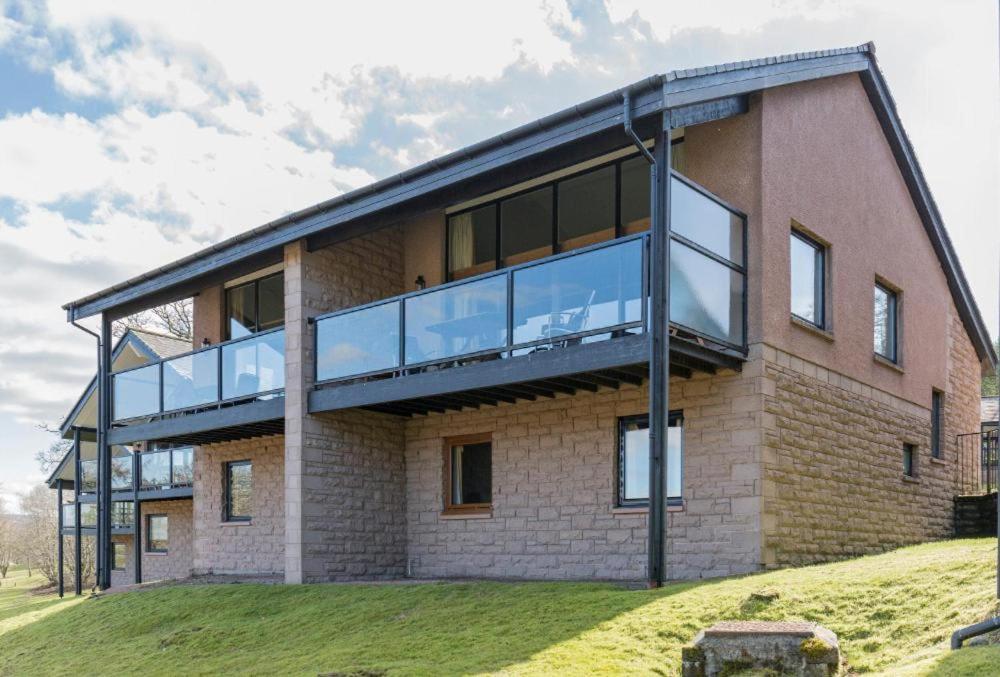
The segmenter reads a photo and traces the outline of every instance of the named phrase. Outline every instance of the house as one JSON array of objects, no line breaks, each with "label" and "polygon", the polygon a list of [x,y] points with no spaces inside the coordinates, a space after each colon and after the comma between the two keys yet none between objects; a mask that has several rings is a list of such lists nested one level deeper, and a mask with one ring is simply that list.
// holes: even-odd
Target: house
[{"label": "house", "polygon": [[[661,581],[729,575],[858,555],[952,535],[954,496],[963,492],[958,434],[979,430],[979,378],[997,363],[984,325],[869,44],[667,73],[647,79],[239,235],[191,256],[65,305],[70,322],[101,316],[97,422],[67,424],[83,458],[97,457],[97,485],[71,471],[53,476],[66,499],[96,504],[100,585],[203,573],[279,576],[286,582],[439,577]],[[193,296],[195,334],[189,351],[119,368],[111,351],[110,322],[125,314]]]}]

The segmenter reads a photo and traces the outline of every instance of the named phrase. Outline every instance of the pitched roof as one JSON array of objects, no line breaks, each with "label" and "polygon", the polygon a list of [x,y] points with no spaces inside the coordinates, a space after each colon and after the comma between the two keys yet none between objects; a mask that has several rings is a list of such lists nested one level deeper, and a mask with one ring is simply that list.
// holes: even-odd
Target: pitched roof
[{"label": "pitched roof", "polygon": [[190,340],[153,332],[143,329],[130,329],[126,334],[131,334],[143,343],[159,359],[164,359],[192,351],[192,344]]},{"label": "pitched roof", "polygon": [[65,305],[70,318],[86,317],[159,292],[162,288],[184,284],[217,267],[244,261],[296,240],[385,210],[430,192],[452,186],[587,136],[621,126],[623,94],[632,94],[634,118],[783,85],[848,73],[858,72],[945,273],[958,310],[984,367],[996,368],[996,354],[937,207],[900,120],[888,88],[876,62],[873,42],[852,47],[797,53],[673,71],[651,77],[376,182],[247,231],[181,259]]}]

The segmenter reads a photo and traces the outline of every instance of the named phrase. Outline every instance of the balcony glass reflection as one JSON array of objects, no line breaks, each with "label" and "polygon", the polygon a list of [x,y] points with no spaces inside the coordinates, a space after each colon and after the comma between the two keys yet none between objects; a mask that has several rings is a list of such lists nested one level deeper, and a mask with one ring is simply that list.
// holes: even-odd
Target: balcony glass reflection
[{"label": "balcony glass reflection", "polygon": [[391,302],[324,319],[316,322],[317,342],[317,380],[324,380],[396,368],[399,364],[399,302]]},{"label": "balcony glass reflection", "polygon": [[507,284],[505,275],[497,275],[405,299],[405,323],[406,331],[405,364],[415,364],[500,348],[506,345],[506,326]]}]

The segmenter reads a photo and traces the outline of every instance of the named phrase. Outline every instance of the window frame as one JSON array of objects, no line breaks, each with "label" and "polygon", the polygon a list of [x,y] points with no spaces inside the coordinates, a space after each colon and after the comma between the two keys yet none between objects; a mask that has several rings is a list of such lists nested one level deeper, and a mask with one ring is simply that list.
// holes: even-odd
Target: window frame
[{"label": "window frame", "polygon": [[252,504],[253,499],[252,482],[252,459],[242,459],[244,460],[229,461],[224,463],[224,492],[223,521],[228,523],[231,522],[251,522],[253,518],[252,514],[246,515],[236,515],[232,514],[232,498],[231,494],[232,486],[232,478],[231,471],[233,467],[249,466],[251,470],[251,492],[250,499]]},{"label": "window frame", "polygon": [[944,413],[945,395],[943,391],[936,389],[932,389],[931,416],[931,458],[939,460],[943,460],[943,419]]},{"label": "window frame", "polygon": [[[827,319],[827,292],[828,288],[827,271],[828,245],[801,230],[793,226],[790,230],[790,237],[797,239],[814,250],[815,270],[813,295],[815,304],[817,321],[810,320],[797,314],[791,310],[791,293],[790,294],[790,313],[795,319],[826,331],[830,325]],[[791,250],[790,248],[789,269],[790,292],[794,291],[791,288]]]},{"label": "window frame", "polygon": [[[873,288],[873,351],[874,355],[895,365],[900,365],[900,353],[899,349],[900,341],[900,292],[877,278]],[[875,290],[880,290],[887,295],[889,306],[889,312],[888,317],[890,326],[886,329],[891,330],[891,340],[890,344],[891,356],[878,352],[874,347],[874,333],[875,329],[874,316],[874,296]]]},{"label": "window frame", "polygon": [[[632,423],[644,424],[649,427],[648,413],[618,417],[617,428],[617,449],[615,467],[616,491],[615,508],[649,508],[649,498],[641,499],[625,499],[625,489],[626,427]],[[684,417],[683,410],[671,410],[668,414],[667,423],[669,427],[679,427],[681,431],[681,496],[673,497],[665,497],[665,506],[675,507],[683,505],[683,485],[684,479],[683,468],[684,446]]]},{"label": "window frame", "polygon": [[492,513],[492,503],[478,503],[456,504],[452,502],[452,449],[457,446],[486,443],[490,443],[491,477],[490,490],[493,495],[492,454],[493,432],[487,432],[447,437],[443,441],[443,475],[442,492],[443,502],[442,515],[488,515]]},{"label": "window frame", "polygon": [[[445,247],[443,262],[445,283],[480,274],[486,270],[477,271],[456,277],[450,269],[451,255],[451,241],[450,222],[452,218],[465,213],[492,206],[494,210],[495,238],[495,257],[491,271],[500,270],[517,264],[513,262],[505,266],[502,248],[502,230],[501,207],[502,203],[545,188],[552,188],[551,231],[549,243],[550,255],[558,254],[564,251],[572,251],[574,247],[564,250],[560,247],[559,226],[559,184],[591,173],[614,167],[614,210],[613,237],[609,240],[598,240],[594,242],[610,241],[632,233],[623,233],[622,212],[622,164],[642,157],[636,152],[619,157],[542,182],[526,186],[522,189],[445,214],[445,229],[444,233]],[[682,145],[685,140],[684,136],[670,139],[672,148]],[[744,239],[747,231],[744,227]],[[483,266],[485,263],[473,265]],[[226,316],[228,324],[228,310]]]},{"label": "window frame", "polygon": [[231,333],[230,302],[230,291],[251,285],[253,285],[254,313],[254,330],[249,333],[247,337],[284,326],[284,318],[281,325],[262,330],[260,326],[260,282],[284,275],[284,271],[280,270],[251,280],[223,288],[223,317],[225,341],[235,340]]},{"label": "window frame", "polygon": [[126,543],[115,541],[117,542],[112,542],[112,571],[117,571],[121,572],[126,571],[127,567],[128,557],[127,550],[123,553],[122,557],[125,563],[120,567],[117,565],[119,548],[126,550]]},{"label": "window frame", "polygon": [[[903,446],[902,471],[905,478],[915,479],[918,474],[918,462],[917,445],[904,441]],[[907,456],[909,456],[909,470],[907,467]]]},{"label": "window frame", "polygon": [[[161,513],[151,514],[145,516],[145,552],[153,554],[167,554],[169,551],[169,518],[167,514]],[[154,548],[152,545],[152,530],[151,525],[153,520],[161,518],[167,521],[167,547],[161,548]]]}]

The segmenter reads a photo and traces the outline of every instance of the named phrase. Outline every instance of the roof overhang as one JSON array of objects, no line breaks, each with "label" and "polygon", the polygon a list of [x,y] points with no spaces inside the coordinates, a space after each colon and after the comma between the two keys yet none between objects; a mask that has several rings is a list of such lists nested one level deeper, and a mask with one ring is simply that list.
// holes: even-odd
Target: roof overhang
[{"label": "roof overhang", "polygon": [[116,318],[155,298],[167,300],[190,292],[222,268],[230,270],[280,258],[283,245],[333,230],[347,231],[361,220],[398,219],[399,213],[385,217],[386,210],[401,208],[448,189],[475,182],[591,138],[619,133],[624,119],[623,94],[630,92],[632,118],[640,125],[669,110],[673,124],[693,124],[729,110],[733,115],[741,110],[740,97],[769,88],[851,73],[859,74],[947,278],[949,287],[984,369],[996,369],[996,355],[966,279],[874,56],[874,46],[869,43],[855,47],[774,57],[671,72],[646,79],[351,192],[248,231],[158,269],[65,305],[70,321],[104,313]]}]

